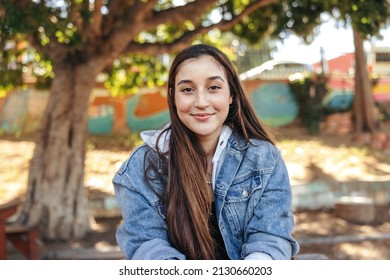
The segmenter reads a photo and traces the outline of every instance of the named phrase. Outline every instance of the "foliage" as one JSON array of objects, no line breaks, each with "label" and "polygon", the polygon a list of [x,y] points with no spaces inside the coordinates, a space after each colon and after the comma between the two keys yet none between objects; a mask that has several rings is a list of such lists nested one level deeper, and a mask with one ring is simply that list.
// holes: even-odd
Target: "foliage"
[{"label": "foliage", "polygon": [[49,88],[51,81],[54,76],[52,70],[51,62],[43,57],[35,50],[29,47],[25,39],[19,34],[14,35],[12,30],[9,30],[8,26],[0,16],[1,37],[0,35],[0,46],[2,50],[0,53],[0,97],[4,96],[14,88],[22,87],[26,82],[26,78],[33,78],[35,81],[35,86],[40,89],[45,88]]},{"label": "foliage", "polygon": [[[7,48],[0,57],[0,88],[7,89],[22,83],[21,77],[26,66],[30,67],[32,62],[39,68],[41,63],[47,65],[49,60],[40,52],[41,57],[34,55],[30,57],[30,65],[26,65],[26,61],[18,61],[17,57],[21,57],[27,48],[34,52],[31,47],[25,43],[28,38],[19,34],[31,34],[37,39],[39,46],[46,46],[51,42],[55,41],[71,50],[72,59],[82,59],[83,55],[80,52],[88,42],[81,30],[94,21],[94,11],[91,7],[94,1],[65,1],[60,3],[56,1],[35,1],[22,9],[11,1],[1,0],[1,7],[6,13],[0,13],[1,45],[18,40],[24,44],[23,49]],[[384,0],[377,1],[349,0],[338,1],[306,0],[289,0],[285,1],[275,1],[245,16],[229,30],[240,39],[242,45],[249,45],[256,49],[266,49],[265,53],[272,51],[271,47],[264,42],[264,38],[268,35],[284,40],[290,33],[295,33],[309,43],[316,36],[316,28],[321,22],[321,15],[325,12],[329,13],[343,24],[356,26],[366,37],[377,34],[388,16],[388,2]],[[157,86],[162,84],[166,76],[166,68],[170,66],[157,57],[131,53],[116,59],[113,65],[107,68],[108,79],[105,84],[114,95],[132,94],[141,86]],[[220,2],[218,6],[214,6],[213,13],[204,12],[197,20],[186,20],[182,23],[171,21],[142,31],[135,37],[134,42],[141,44],[173,44],[181,38],[201,27],[214,24],[216,19],[229,20],[243,12],[246,6],[256,1],[250,0],[241,1],[233,0]],[[207,33],[194,36],[193,41],[207,42],[217,45],[222,44],[210,37],[222,38],[215,29]],[[38,85],[48,87],[53,76],[52,70],[47,67],[45,74],[36,75],[36,70],[31,74],[37,77]],[[155,7],[156,12],[177,8],[175,1],[158,1]],[[108,16],[113,2],[108,0],[102,2],[101,11]],[[243,65],[242,58],[231,50],[235,47],[227,45],[226,51],[233,54],[239,65]],[[126,13],[130,13],[130,8],[123,9],[117,24],[124,23]],[[75,12],[79,12],[81,18],[71,18]],[[10,60],[18,62],[10,66]],[[188,6],[188,0],[182,3]],[[247,70],[243,68],[240,72]],[[77,20],[82,22],[77,24]]]},{"label": "foliage", "polygon": [[331,11],[333,16],[337,19],[339,19],[346,24],[350,24],[358,30],[362,34],[365,39],[371,36],[377,35],[386,22],[389,18],[390,12],[390,3],[386,0],[345,0],[343,1],[333,1],[334,9]]},{"label": "foliage", "polygon": [[0,55],[0,97],[2,97],[15,86],[20,86],[23,84],[22,75],[22,69],[18,65],[17,58],[20,54],[20,51],[8,44],[7,45],[7,41],[0,36],[0,46],[1,50]]},{"label": "foliage", "polygon": [[325,110],[322,104],[322,101],[325,95],[328,91],[326,87],[327,87],[327,80],[325,76],[321,74],[313,74],[309,75],[308,74],[304,75],[295,75],[290,78],[290,86],[293,93],[299,106],[299,117],[303,125],[308,128],[309,132],[312,134],[317,134],[319,131],[319,125],[322,120],[324,116]]},{"label": "foliage", "polygon": [[[245,38],[250,44],[258,44],[263,38],[265,34],[272,34],[272,29],[275,25],[275,21],[280,15],[283,11],[283,6],[278,1],[276,3],[257,10],[253,12],[250,16],[246,17],[239,23],[235,25],[232,29],[233,33],[241,38]],[[242,1],[227,1],[226,6],[225,16],[231,14],[235,14],[240,12],[242,8]]]},{"label": "foliage", "polygon": [[166,64],[164,64],[164,57],[149,57],[141,55],[124,57],[123,57],[116,60],[113,65],[112,68],[107,71],[108,77],[104,84],[113,96],[124,96],[130,94],[138,93],[140,87],[148,87],[150,88],[163,86],[166,80],[167,72]]},{"label": "foliage", "polygon": [[[46,55],[45,47],[54,42],[60,46],[65,45],[70,51],[69,59],[83,60],[84,55],[80,53],[87,43],[87,38],[83,38],[82,29],[93,22],[94,17],[91,1],[82,1],[57,3],[56,1],[34,1],[29,4],[16,5],[11,1],[1,0],[0,10],[7,12],[0,13],[1,41],[2,45],[17,45],[21,47],[4,48],[3,55],[0,59],[0,72],[5,74],[1,75],[0,88],[7,90],[22,84],[28,68],[35,80],[37,88],[45,88],[49,87],[54,76],[51,61]],[[117,58],[111,66],[107,67],[105,86],[116,96],[135,93],[141,87],[148,87],[161,86],[165,81],[170,60],[166,60],[163,56],[145,55],[131,52]],[[134,38],[134,42],[141,44],[172,44],[187,33],[193,31],[197,26],[195,21],[187,20],[183,24],[172,22],[168,24],[160,24],[153,28],[141,32]],[[213,44],[224,49],[233,60],[234,54],[229,47],[219,41],[222,36],[220,30],[214,29],[208,33],[193,37],[195,41]],[[155,11],[164,11],[178,7],[173,1],[159,1],[155,7]],[[109,12],[108,8],[115,5],[111,1],[103,1],[102,11]],[[205,13],[199,18],[206,24],[212,24],[209,14]],[[124,9],[117,25],[124,22],[129,9]],[[72,18],[76,11],[82,16],[78,19]],[[31,45],[31,36],[34,36],[35,44]],[[78,25],[76,21],[82,21]],[[242,8],[246,6],[240,4]],[[26,52],[31,54],[26,56]],[[22,1],[26,3],[31,1]]]}]

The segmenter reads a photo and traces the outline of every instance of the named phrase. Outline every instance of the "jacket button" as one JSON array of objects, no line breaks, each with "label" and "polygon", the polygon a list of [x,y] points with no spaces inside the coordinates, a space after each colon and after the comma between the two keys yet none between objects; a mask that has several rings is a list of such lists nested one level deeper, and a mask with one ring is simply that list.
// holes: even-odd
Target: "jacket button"
[{"label": "jacket button", "polygon": [[248,197],[248,193],[245,189],[242,194],[244,198]]}]

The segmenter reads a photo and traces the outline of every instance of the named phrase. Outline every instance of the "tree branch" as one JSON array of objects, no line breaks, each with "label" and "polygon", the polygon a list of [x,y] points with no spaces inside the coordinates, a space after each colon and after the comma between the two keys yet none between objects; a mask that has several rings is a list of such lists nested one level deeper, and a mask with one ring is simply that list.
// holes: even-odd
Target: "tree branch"
[{"label": "tree branch", "polygon": [[212,28],[206,27],[200,27],[196,29],[187,32],[180,37],[175,40],[171,43],[143,43],[131,42],[127,47],[123,54],[131,53],[133,54],[140,53],[148,55],[165,54],[165,53],[176,52],[181,50],[190,45],[192,41],[196,38],[196,36],[205,34]]},{"label": "tree branch", "polygon": [[218,23],[214,25],[213,24],[213,28],[217,28],[223,31],[225,31],[231,28],[236,24],[241,21],[244,17],[249,15],[253,12],[257,10],[275,3],[279,2],[281,0],[259,0],[250,4],[246,7],[244,11],[237,15],[233,16],[231,20],[220,20],[222,21]]},{"label": "tree branch", "polygon": [[[109,54],[110,57],[115,57],[115,58],[121,54],[128,43],[128,42],[133,40],[141,31],[145,30],[145,17],[151,13],[152,13],[154,7],[158,0],[146,1],[148,2],[136,1],[131,7],[127,7],[127,13],[128,15],[125,21],[121,22],[120,21],[121,25],[117,27],[118,28],[113,27],[108,36],[104,38],[105,43],[100,50],[100,54]],[[119,12],[113,11],[115,15],[115,13],[119,15]],[[119,23],[113,22],[114,26]],[[127,1],[128,4],[133,1]],[[123,6],[121,9],[123,10]]]},{"label": "tree branch", "polygon": [[201,15],[207,10],[213,6],[217,1],[205,0],[197,0],[185,5],[161,11],[155,12],[149,17],[147,19],[148,26],[156,26],[160,24],[168,24],[179,23],[183,22],[187,20],[194,22],[199,22],[201,19]]},{"label": "tree branch", "polygon": [[103,24],[102,28],[102,32],[103,36],[105,36],[109,34],[113,28],[118,22],[118,20],[122,18],[121,16],[124,12],[125,11],[134,4],[134,0],[117,0],[113,1],[110,1],[108,7],[108,14],[104,16],[104,21],[101,23]]},{"label": "tree branch", "polygon": [[69,17],[71,21],[76,27],[78,31],[78,32],[83,33],[83,20],[80,12],[81,10],[80,5],[75,3],[75,1],[73,0],[71,2],[69,14],[70,14]]},{"label": "tree branch", "polygon": [[101,33],[101,25],[103,17],[101,9],[103,5],[103,0],[95,0],[94,3],[93,17],[93,21],[91,27],[95,34],[97,34],[99,37]]},{"label": "tree branch", "polygon": [[120,34],[124,32],[131,34],[130,33],[131,30],[133,34],[138,34],[142,30],[146,30],[149,25],[147,22],[148,20],[148,16],[152,14],[154,6],[159,0],[151,0],[144,3],[138,0],[131,8],[128,13],[128,17],[123,23],[116,31],[116,32]]},{"label": "tree branch", "polygon": [[30,0],[7,0],[17,6],[21,9],[26,9],[30,7],[32,7],[37,4],[34,3]]},{"label": "tree branch", "polygon": [[40,53],[48,56],[50,60],[54,62],[58,62],[63,61],[66,57],[68,53],[68,49],[63,45],[57,42],[56,38],[52,37],[47,45],[43,46],[40,43],[37,32],[33,32],[26,35],[27,40],[33,48],[34,48]]},{"label": "tree branch", "polygon": [[[67,55],[68,51],[66,47],[60,44],[54,36],[50,36],[50,40],[48,44],[42,47],[40,40],[39,35],[37,30],[40,25],[34,21],[32,26],[35,30],[29,33],[26,33],[26,39],[30,44],[34,48],[39,52],[47,56],[54,61],[59,61],[64,60]],[[38,6],[45,7],[43,2],[35,3],[30,0],[8,0],[11,2],[17,7],[22,10],[26,10],[28,9],[35,8]],[[29,17],[24,20],[29,21]]]},{"label": "tree branch", "polygon": [[161,54],[179,51],[186,47],[199,35],[203,35],[212,29],[217,28],[222,31],[226,31],[230,29],[241,20],[245,17],[249,15],[256,10],[275,3],[279,0],[259,0],[254,2],[247,6],[243,12],[233,17],[229,20],[221,20],[220,22],[207,26],[200,26],[193,30],[187,32],[177,39],[171,43],[144,43],[142,44],[134,42],[134,41],[129,44],[124,53],[141,53],[150,55]]},{"label": "tree branch", "polygon": [[84,33],[87,40],[88,41],[94,41],[101,36],[102,30],[101,32],[103,15],[101,9],[103,5],[103,0],[95,0],[93,6],[92,16],[92,20],[89,22],[85,24],[86,28]]}]

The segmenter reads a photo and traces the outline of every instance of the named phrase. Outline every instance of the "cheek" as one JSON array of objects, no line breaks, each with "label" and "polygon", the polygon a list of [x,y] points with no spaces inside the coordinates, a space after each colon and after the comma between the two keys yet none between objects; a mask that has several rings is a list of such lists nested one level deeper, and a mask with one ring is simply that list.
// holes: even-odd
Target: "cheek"
[{"label": "cheek", "polygon": [[232,103],[232,97],[223,96],[222,98],[222,95],[220,99],[219,97],[214,103],[219,109],[219,110],[224,111],[228,111],[231,103]]},{"label": "cheek", "polygon": [[175,102],[176,108],[178,112],[183,111],[188,111],[191,105],[190,99],[189,101],[188,98],[183,98],[183,96],[177,97],[176,95],[175,100]]}]

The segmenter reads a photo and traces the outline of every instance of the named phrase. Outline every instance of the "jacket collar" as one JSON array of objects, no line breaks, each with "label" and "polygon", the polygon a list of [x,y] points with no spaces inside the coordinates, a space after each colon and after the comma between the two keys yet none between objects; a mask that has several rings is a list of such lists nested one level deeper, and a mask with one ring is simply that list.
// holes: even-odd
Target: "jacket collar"
[{"label": "jacket collar", "polygon": [[[159,149],[163,153],[168,152],[169,148],[169,141],[171,133],[171,129],[166,129],[170,127],[171,123],[166,124],[161,130],[149,130],[143,131],[140,135],[145,144],[146,144],[155,150]],[[243,142],[239,139],[235,140],[230,140],[232,139],[231,134],[233,133],[230,127],[223,125],[222,130],[217,147],[216,153],[218,158],[220,156],[221,152],[225,147],[228,142],[238,150],[242,149],[241,141],[244,145],[245,141],[245,138]],[[161,134],[159,141],[157,141],[160,134]]]},{"label": "jacket collar", "polygon": [[234,131],[228,141],[233,149],[240,151],[247,149],[250,143],[239,133],[235,131]]}]

